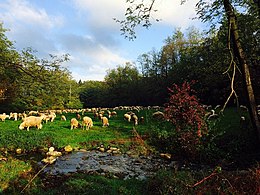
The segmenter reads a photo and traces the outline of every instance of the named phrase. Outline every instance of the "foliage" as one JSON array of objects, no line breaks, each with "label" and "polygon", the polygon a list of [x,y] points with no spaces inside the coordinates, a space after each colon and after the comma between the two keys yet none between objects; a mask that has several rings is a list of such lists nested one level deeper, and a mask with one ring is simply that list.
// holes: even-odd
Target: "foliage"
[{"label": "foliage", "polygon": [[[153,4],[155,1],[156,0],[152,0],[151,4],[144,5],[144,3],[142,0],[141,3],[140,3],[134,0],[127,0],[125,1],[129,4],[126,10],[125,16],[125,20],[121,20],[114,18],[115,21],[121,25],[121,29],[120,29],[123,35],[130,40],[132,40],[136,38],[135,32],[135,28],[140,25],[147,28],[150,26],[151,26],[150,17],[151,13],[158,11],[153,9]],[[158,19],[155,21],[159,21]]]},{"label": "foliage", "polygon": [[204,118],[205,114],[204,108],[200,105],[196,96],[191,94],[191,93],[195,91],[191,89],[191,85],[187,82],[184,82],[181,87],[175,84],[174,84],[172,89],[169,89],[170,95],[169,102],[165,104],[165,115],[166,119],[170,121],[175,127],[178,145],[181,147],[183,152],[189,156],[195,155],[197,148],[200,143],[200,139],[208,133],[207,126]]},{"label": "foliage", "polygon": [[204,108],[200,105],[196,96],[190,94],[195,91],[191,89],[191,85],[187,82],[184,82],[180,88],[178,85],[174,84],[172,89],[169,88],[170,94],[169,102],[165,104],[165,109],[166,119],[167,119],[175,125],[177,131],[181,131],[183,129],[190,128],[197,132],[197,136],[200,137],[204,134],[207,133],[207,128],[204,119],[205,112]]},{"label": "foliage", "polygon": [[105,81],[107,85],[110,97],[107,97],[109,104],[110,102],[110,107],[122,105],[139,105],[139,101],[141,89],[139,85],[139,74],[137,68],[135,67],[130,63],[126,63],[126,65],[124,66],[119,66],[115,69],[110,70],[109,69],[107,74],[105,77]]},{"label": "foliage", "polygon": [[148,180],[147,183],[146,189],[147,189],[148,194],[192,194],[192,189],[186,184],[193,183],[194,179],[191,173],[192,172],[184,171],[172,171],[160,170],[162,171],[158,171],[156,175]]},{"label": "foliage", "polygon": [[[30,109],[39,110],[37,109],[65,108],[69,98],[69,84],[71,81],[71,76],[69,71],[65,68],[61,66],[62,63],[68,60],[70,55],[66,54],[60,57],[49,54],[49,59],[40,59],[36,56],[36,52],[31,48],[25,49],[19,53],[14,49],[12,42],[7,39],[5,35],[5,30],[1,23],[0,30],[0,52],[1,50],[0,59],[1,63],[0,70],[0,104],[1,102],[0,109],[6,112],[11,111],[18,111]],[[78,95],[78,94],[72,96],[74,97]],[[77,102],[75,105],[79,105]]]},{"label": "foliage", "polygon": [[101,81],[86,81],[82,83],[80,87],[79,94],[80,101],[83,103],[83,107],[85,108],[100,107],[106,107],[108,106],[107,97],[109,97],[109,93],[108,92],[106,83],[105,83]]}]

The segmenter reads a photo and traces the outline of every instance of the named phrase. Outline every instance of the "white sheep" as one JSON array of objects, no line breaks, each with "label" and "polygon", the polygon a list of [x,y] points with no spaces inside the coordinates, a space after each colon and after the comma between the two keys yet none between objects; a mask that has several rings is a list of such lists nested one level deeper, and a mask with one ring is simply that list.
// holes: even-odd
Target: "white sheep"
[{"label": "white sheep", "polygon": [[9,119],[12,119],[13,117],[14,121],[17,121],[18,117],[18,113],[13,113],[11,112],[9,116]]},{"label": "white sheep", "polygon": [[37,129],[41,129],[42,127],[42,123],[41,125],[43,117],[30,116],[25,118],[24,118],[23,122],[20,124],[19,129],[23,130],[26,126],[27,127],[27,131],[29,131],[29,128],[32,127],[36,127]]},{"label": "white sheep", "polygon": [[111,116],[117,116],[117,112],[116,111],[112,111],[111,114]]},{"label": "white sheep", "polygon": [[86,126],[86,130],[90,129],[89,128],[93,127],[93,122],[91,118],[87,116],[85,116],[84,118],[83,116],[82,127],[84,131],[84,126]]},{"label": "white sheep", "polygon": [[62,121],[66,121],[66,117],[63,115],[62,114],[61,119]]},{"label": "white sheep", "polygon": [[138,125],[138,119],[137,115],[133,114],[131,115],[131,119],[134,123],[134,125]]},{"label": "white sheep", "polygon": [[34,115],[38,115],[38,111],[31,111],[27,114],[30,116]]},{"label": "white sheep", "polygon": [[129,123],[131,120],[131,115],[126,113],[125,115],[124,113],[124,119],[126,119]]},{"label": "white sheep", "polygon": [[108,118],[111,118],[112,114],[111,111],[107,110]]},{"label": "white sheep", "polygon": [[164,113],[160,111],[157,111],[153,113],[152,116],[154,119],[159,119],[157,120],[164,119],[165,118],[165,114]]},{"label": "white sheep", "polygon": [[0,114],[0,118],[2,121],[6,121],[4,120],[9,116],[5,114],[7,113],[2,113],[4,114]]},{"label": "white sheep", "polygon": [[77,119],[76,118],[72,118],[70,122],[71,126],[71,130],[76,128],[80,128],[80,125]]},{"label": "white sheep", "polygon": [[212,108],[211,113],[207,118],[207,120],[210,120],[219,118],[219,115],[215,113],[215,109],[214,111]]},{"label": "white sheep", "polygon": [[106,127],[107,126],[108,127],[109,126],[109,122],[107,117],[102,117],[101,119],[103,126],[101,127]]}]

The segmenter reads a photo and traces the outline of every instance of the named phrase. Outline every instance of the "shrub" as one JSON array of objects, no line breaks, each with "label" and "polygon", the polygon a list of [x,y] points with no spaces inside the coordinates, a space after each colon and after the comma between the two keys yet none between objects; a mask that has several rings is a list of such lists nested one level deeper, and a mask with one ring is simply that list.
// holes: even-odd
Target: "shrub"
[{"label": "shrub", "polygon": [[191,89],[191,86],[194,82],[191,83],[185,82],[180,86],[174,84],[172,88],[169,88],[170,94],[169,102],[165,104],[165,113],[166,119],[172,123],[175,127],[176,135],[176,144],[178,148],[182,154],[187,155],[187,157],[193,157],[196,155],[198,146],[199,146],[201,137],[208,133],[207,126],[206,122],[204,118],[205,114],[205,110],[198,100],[196,96],[194,95],[195,91]]}]

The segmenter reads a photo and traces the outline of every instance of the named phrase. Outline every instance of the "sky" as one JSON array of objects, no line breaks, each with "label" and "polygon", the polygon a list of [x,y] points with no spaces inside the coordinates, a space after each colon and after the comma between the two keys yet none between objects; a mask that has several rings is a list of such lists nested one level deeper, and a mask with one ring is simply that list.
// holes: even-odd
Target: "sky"
[{"label": "sky", "polygon": [[153,22],[153,24],[148,30],[144,28],[138,28],[136,32],[137,37],[133,42],[126,39],[121,34],[119,25],[112,18],[123,19],[127,5],[125,0],[0,0],[0,20],[3,24],[3,27],[8,30],[5,34],[9,40],[13,41],[15,47],[18,51],[30,47],[38,52],[35,54],[41,59],[48,58],[49,54],[60,56],[66,54],[70,55],[70,60],[62,65],[70,71],[73,79],[85,81],[92,80],[102,81],[109,70],[124,65],[128,62],[133,63],[137,61],[138,56],[153,50],[159,51],[162,47],[166,38],[172,35],[176,28],[180,28],[183,32],[189,27],[203,28],[203,24],[197,20],[191,20],[196,16],[195,5],[198,0],[190,0],[181,6],[181,0],[157,0],[154,6],[158,11],[151,16],[155,19],[160,19],[160,22]]}]

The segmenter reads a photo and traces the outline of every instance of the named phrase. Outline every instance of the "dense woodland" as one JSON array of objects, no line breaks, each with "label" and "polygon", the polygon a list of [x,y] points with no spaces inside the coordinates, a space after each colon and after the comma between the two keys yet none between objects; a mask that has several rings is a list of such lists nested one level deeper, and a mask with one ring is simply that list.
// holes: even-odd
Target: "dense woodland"
[{"label": "dense woodland", "polygon": [[[104,81],[77,81],[71,78],[71,74],[67,69],[62,66],[63,61],[69,60],[69,55],[59,56],[54,56],[50,54],[46,59],[38,59],[37,52],[30,48],[26,48],[22,51],[17,51],[13,44],[5,35],[6,30],[2,24],[0,28],[0,64],[0,76],[1,80],[0,85],[0,107],[1,112],[30,110],[76,108],[89,107],[111,107],[123,105],[138,105],[142,106],[155,105],[162,105],[167,101],[169,92],[168,88],[174,84],[180,84],[186,81],[195,81],[194,87],[200,100],[204,104],[210,105],[224,104],[231,91],[230,83],[233,72],[232,68],[229,68],[231,59],[230,52],[227,47],[227,39],[228,35],[227,22],[224,18],[219,25],[218,30],[203,33],[192,27],[183,32],[179,29],[175,29],[172,35],[166,38],[162,47],[159,51],[153,50],[140,54],[136,61],[117,65],[117,69],[108,69]],[[249,12],[245,14],[238,14],[237,19],[240,27],[244,31],[239,31],[242,43],[250,66],[253,86],[258,105],[260,101],[260,89],[259,44],[260,40],[259,33],[259,20],[254,20],[255,16],[255,12]],[[235,77],[235,89],[240,104],[246,104],[246,98],[241,73],[238,67]],[[236,105],[235,96],[233,96],[229,102],[230,105]]]}]

